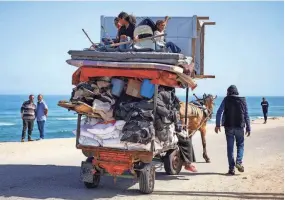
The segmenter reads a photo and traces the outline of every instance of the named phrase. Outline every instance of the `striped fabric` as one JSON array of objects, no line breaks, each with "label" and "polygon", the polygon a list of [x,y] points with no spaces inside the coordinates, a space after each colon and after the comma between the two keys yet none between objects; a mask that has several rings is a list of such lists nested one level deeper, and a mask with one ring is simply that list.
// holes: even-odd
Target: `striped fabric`
[{"label": "striped fabric", "polygon": [[30,103],[30,101],[26,101],[22,104],[21,111],[22,115],[23,113],[23,119],[26,120],[34,120],[36,116],[36,105],[34,103]]}]

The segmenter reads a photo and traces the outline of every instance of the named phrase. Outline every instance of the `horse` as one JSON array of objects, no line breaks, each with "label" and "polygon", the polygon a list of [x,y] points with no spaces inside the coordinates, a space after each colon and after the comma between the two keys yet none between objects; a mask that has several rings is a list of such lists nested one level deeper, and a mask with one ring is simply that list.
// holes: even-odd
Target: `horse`
[{"label": "horse", "polygon": [[[203,151],[203,157],[207,163],[210,163],[210,159],[207,154],[206,143],[206,127],[208,119],[211,119],[213,111],[214,105],[214,101],[217,97],[210,94],[208,95],[204,94],[202,99],[197,99],[198,102],[205,106],[199,106],[192,103],[188,103],[187,121],[188,135],[191,136],[198,130],[200,131],[202,141]],[[179,109],[180,118],[182,121],[182,125],[186,126],[185,125],[185,113],[186,103],[184,102],[180,102],[180,111]]]}]

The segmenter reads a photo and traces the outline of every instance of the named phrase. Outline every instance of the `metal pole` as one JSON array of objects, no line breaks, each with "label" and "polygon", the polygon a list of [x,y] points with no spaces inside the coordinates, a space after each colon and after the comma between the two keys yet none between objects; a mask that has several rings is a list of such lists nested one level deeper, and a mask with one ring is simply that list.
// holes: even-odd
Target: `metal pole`
[{"label": "metal pole", "polygon": [[187,130],[188,125],[187,127],[187,122],[188,116],[187,118],[188,112],[188,106],[189,98],[188,100],[189,94],[189,89],[187,86],[186,91],[186,99],[185,114],[185,125],[186,129],[184,130]]},{"label": "metal pole", "polygon": [[[155,118],[156,114],[157,102],[158,89],[158,85],[156,83],[155,87],[154,96],[154,103],[153,114],[154,118],[153,125],[155,124]],[[155,150],[155,127],[154,129],[154,135],[152,136],[151,147],[151,151],[154,152]]]},{"label": "metal pole", "polygon": [[78,146],[79,142],[80,133],[81,121],[82,114],[78,114],[77,124],[76,137],[76,148]]}]

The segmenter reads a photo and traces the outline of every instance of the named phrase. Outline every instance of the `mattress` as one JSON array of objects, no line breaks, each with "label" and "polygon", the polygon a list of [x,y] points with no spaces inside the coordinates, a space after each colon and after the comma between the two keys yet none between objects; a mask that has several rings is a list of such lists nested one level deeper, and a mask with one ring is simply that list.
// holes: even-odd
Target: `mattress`
[{"label": "mattress", "polygon": [[187,59],[185,58],[187,57],[182,54],[176,53],[156,52],[107,52],[89,51],[75,50],[71,50],[67,52],[72,56],[84,56],[88,57],[105,58],[116,58],[127,59],[134,58],[153,59],[171,59],[180,60]]},{"label": "mattress", "polygon": [[108,62],[104,61],[84,60],[78,60],[70,59],[66,61],[69,64],[73,66],[79,67],[84,66],[105,67],[116,68],[127,68],[146,69],[156,69],[168,71],[172,72],[176,72],[183,73],[183,68],[173,65],[163,64],[157,63],[153,63],[133,62]]}]

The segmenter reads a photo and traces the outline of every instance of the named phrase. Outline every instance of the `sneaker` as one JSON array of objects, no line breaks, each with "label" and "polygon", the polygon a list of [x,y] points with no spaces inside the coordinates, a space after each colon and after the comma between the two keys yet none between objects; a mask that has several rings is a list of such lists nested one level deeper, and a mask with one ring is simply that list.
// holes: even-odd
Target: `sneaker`
[{"label": "sneaker", "polygon": [[28,141],[35,141],[32,139],[28,139]]},{"label": "sneaker", "polygon": [[24,142],[24,139],[21,139],[21,142]]},{"label": "sneaker", "polygon": [[241,164],[236,164],[236,168],[237,168],[239,172],[244,172],[244,166]]},{"label": "sneaker", "polygon": [[231,176],[235,175],[235,170],[229,170],[227,174],[225,175],[230,175]]}]

